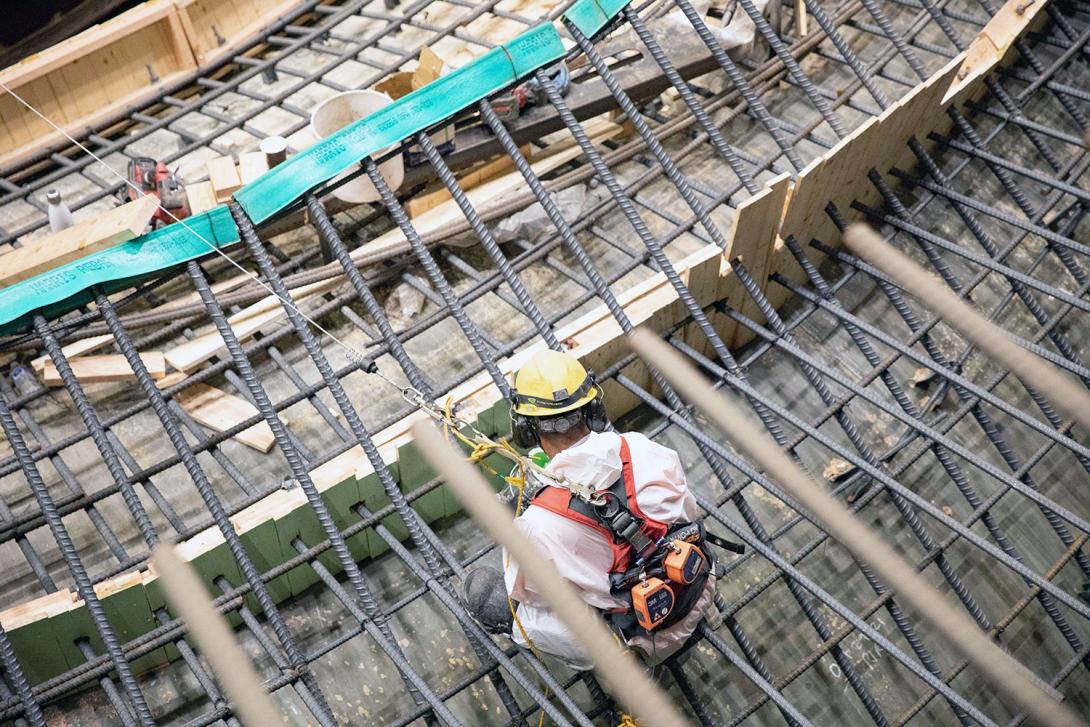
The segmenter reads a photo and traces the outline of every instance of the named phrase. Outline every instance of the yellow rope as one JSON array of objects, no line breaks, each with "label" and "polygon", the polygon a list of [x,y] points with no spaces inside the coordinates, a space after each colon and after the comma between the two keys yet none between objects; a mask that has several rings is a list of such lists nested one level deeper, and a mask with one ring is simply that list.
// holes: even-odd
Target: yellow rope
[{"label": "yellow rope", "polygon": [[630,715],[626,713],[622,713],[620,722],[618,723],[616,727],[641,727],[639,723]]}]

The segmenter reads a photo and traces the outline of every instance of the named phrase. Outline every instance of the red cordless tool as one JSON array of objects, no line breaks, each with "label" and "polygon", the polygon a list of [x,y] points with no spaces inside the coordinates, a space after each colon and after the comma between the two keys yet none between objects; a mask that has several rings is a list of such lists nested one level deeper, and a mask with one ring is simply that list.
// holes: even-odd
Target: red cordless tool
[{"label": "red cordless tool", "polygon": [[152,195],[158,198],[160,207],[153,218],[154,227],[159,227],[189,216],[191,213],[187,197],[176,170],[172,172],[162,163],[148,157],[142,157],[130,161],[128,165],[128,178],[137,189],[130,186],[128,190],[129,200],[136,200],[142,193]]}]

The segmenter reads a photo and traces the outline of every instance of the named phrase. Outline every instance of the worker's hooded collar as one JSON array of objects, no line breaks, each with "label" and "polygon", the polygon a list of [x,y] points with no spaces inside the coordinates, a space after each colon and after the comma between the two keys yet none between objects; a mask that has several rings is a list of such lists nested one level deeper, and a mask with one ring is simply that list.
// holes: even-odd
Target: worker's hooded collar
[{"label": "worker's hooded collar", "polygon": [[621,476],[620,450],[621,438],[616,432],[592,432],[585,437],[553,457],[546,470],[561,475],[570,480],[590,486],[597,491],[609,488]]}]

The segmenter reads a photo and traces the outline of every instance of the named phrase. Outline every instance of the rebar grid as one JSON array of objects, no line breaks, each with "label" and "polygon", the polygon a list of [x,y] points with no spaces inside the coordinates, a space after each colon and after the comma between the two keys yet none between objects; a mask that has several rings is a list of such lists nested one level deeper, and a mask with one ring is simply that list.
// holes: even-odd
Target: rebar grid
[{"label": "rebar grid", "polygon": [[[438,396],[485,370],[505,390],[496,362],[538,336],[555,348],[557,325],[599,300],[627,328],[616,294],[633,275],[663,271],[708,344],[700,351],[675,334],[673,343],[746,403],[784,447],[815,471],[838,458],[833,484],[862,515],[875,521],[982,626],[1085,711],[1088,607],[1072,595],[1087,578],[1085,495],[1056,483],[1058,471],[1081,483],[1090,450],[1043,398],[995,370],[865,263],[828,247],[837,241],[786,241],[810,280],[806,287],[774,277],[795,299],[780,315],[737,262],[738,276],[767,321],[760,324],[723,303],[702,311],[672,266],[687,245],[720,242],[732,197],[773,171],[796,169],[962,48],[984,17],[952,2],[850,3],[831,12],[807,1],[822,38],[813,48],[826,62],[819,78],[807,74],[749,0],[740,0],[772,47],[780,68],[765,78],[716,53],[721,77],[677,83],[695,139],[659,141],[667,125],[611,87],[648,154],[626,169],[595,145],[544,78],[549,99],[585,154],[585,170],[609,193],[577,221],[567,220],[487,103],[478,109],[546,212],[554,229],[542,242],[500,247],[425,134],[416,137],[489,259],[423,241],[369,161],[364,165],[432,285],[427,288],[404,265],[365,276],[346,253],[374,232],[332,219],[318,197],[305,200],[313,226],[351,286],[306,310],[325,326],[336,320],[385,369]],[[86,430],[56,439],[35,417],[45,392],[21,397],[0,380],[0,419],[17,454],[0,461],[0,473],[40,483],[43,466],[56,473],[56,493],[35,486],[36,506],[14,513],[5,502],[0,542],[17,549],[45,593],[72,577],[91,605],[90,585],[143,564],[147,550],[105,508],[118,492],[148,543],[161,536],[188,537],[215,523],[232,548],[236,578],[218,577],[220,610],[235,616],[266,669],[267,685],[304,720],[523,724],[543,708],[557,724],[590,724],[612,706],[590,675],[573,675],[492,641],[464,612],[454,594],[466,565],[496,554],[458,524],[427,523],[414,505],[437,488],[435,481],[404,495],[389,475],[370,435],[405,415],[403,406],[374,412],[385,390],[361,387],[360,363],[322,346],[301,316],[287,306],[289,325],[244,347],[226,325],[225,306],[244,301],[210,293],[209,267],[190,263],[185,271],[204,308],[178,328],[135,337],[140,321],[124,311],[169,296],[171,280],[153,282],[119,301],[98,295],[96,308],[53,322],[38,318],[34,343],[49,350]],[[645,429],[682,450],[713,529],[728,528],[754,552],[731,563],[721,588],[727,633],[702,629],[699,641],[662,674],[701,722],[786,721],[1017,723],[985,685],[974,682],[866,569],[856,570],[824,533],[788,506],[768,504],[777,487],[707,431],[660,380],[665,403],[622,373],[631,356],[602,374],[644,403]],[[1048,25],[1019,44],[1017,63],[988,80],[988,94],[933,152],[914,142],[919,167],[872,178],[885,207],[863,210],[1018,337],[1086,380],[1083,311],[1086,154],[1075,143],[1084,125],[1087,7],[1051,5]],[[207,724],[235,718],[164,610],[154,631],[124,644],[95,618],[102,645],[78,644],[86,662],[44,683],[29,686],[0,638],[0,661],[10,685],[0,706],[3,716],[41,724],[40,706],[96,679],[121,722],[148,722],[140,706],[148,678],[131,677],[125,662],[172,644],[184,661],[167,669],[196,682],[186,723]],[[289,543],[297,556],[262,573],[227,519],[281,486],[272,473],[287,473],[305,492],[325,540]],[[59,343],[73,326],[100,319],[139,376],[142,392],[119,405],[88,397],[69,371]],[[337,522],[309,483],[309,471],[360,444],[391,502],[375,512],[355,503],[353,523]],[[136,351],[203,322],[215,325],[228,344],[228,355],[177,386],[158,391]],[[332,652],[355,645],[394,667],[405,687],[404,698],[387,697],[382,718],[343,713],[330,695],[340,691]],[[209,436],[171,399],[187,386],[221,376],[261,412],[227,432]],[[318,254],[263,242],[240,208],[232,208],[246,247],[237,252],[283,297]],[[274,604],[267,586],[299,565],[313,572],[312,596],[336,605],[343,632],[316,639],[292,601]],[[438,612],[473,650],[469,666],[442,674],[412,640],[409,611]],[[89,518],[80,535],[102,539],[91,576],[74,545],[59,547],[72,575],[43,557],[35,530],[73,527],[75,515]],[[286,466],[247,473],[228,437],[262,420],[271,427]],[[397,278],[433,296],[438,311],[398,332],[377,301]],[[162,427],[175,453],[141,465],[125,426],[140,419]],[[675,6],[704,40],[709,36],[687,0],[625,13],[625,23],[656,52],[647,25]],[[196,484],[207,511],[178,512],[164,487],[177,463]],[[105,487],[87,492],[69,461],[91,444],[105,467]],[[450,376],[419,350],[440,335],[459,339],[462,355]],[[345,542],[363,532],[393,553],[361,567]],[[720,335],[725,320],[755,331],[757,341],[733,354]],[[608,86],[613,74],[592,43],[569,26],[578,48]],[[460,700],[484,686],[498,714],[483,717]],[[523,315],[513,333],[486,315],[484,304]],[[914,368],[927,368],[924,401],[914,403],[907,383]],[[312,407],[304,433],[283,425],[282,414]],[[803,123],[775,113],[789,102],[806,106]],[[406,585],[373,584],[393,562]],[[742,679],[730,679],[720,656],[739,667]],[[269,389],[276,376],[289,383],[287,396]],[[568,284],[560,303],[547,290]],[[616,232],[630,225],[639,243]]]}]

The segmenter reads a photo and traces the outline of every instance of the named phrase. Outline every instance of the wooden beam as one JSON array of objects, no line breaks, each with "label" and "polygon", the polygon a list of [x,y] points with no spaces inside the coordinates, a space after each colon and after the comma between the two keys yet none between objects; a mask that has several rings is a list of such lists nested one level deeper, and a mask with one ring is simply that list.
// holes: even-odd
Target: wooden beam
[{"label": "wooden beam", "polygon": [[[137,382],[136,376],[122,354],[82,356],[69,362],[74,375],[81,384],[119,382]],[[166,366],[163,354],[159,352],[142,352],[140,356],[152,377],[159,380],[166,375]],[[47,361],[43,367],[42,378],[44,384],[51,387],[62,386],[63,381],[52,361]]]},{"label": "wooden beam", "polygon": [[207,161],[206,167],[209,175],[209,179],[216,201],[220,203],[228,201],[233,193],[243,185],[238,170],[232,157],[226,156],[220,156]]},{"label": "wooden beam", "polygon": [[[66,358],[71,359],[96,350],[110,343],[113,339],[112,334],[103,334],[103,335],[80,339],[61,348],[62,352]],[[41,374],[49,360],[48,353],[33,359],[31,363],[34,370]]]},{"label": "wooden beam", "polygon": [[239,155],[238,172],[243,185],[251,183],[268,171],[268,164],[266,156],[263,152],[258,151],[256,152],[246,152]]},{"label": "wooden beam", "polygon": [[[250,418],[259,414],[259,410],[247,400],[202,383],[193,383],[174,397],[184,411],[200,424],[215,432],[223,432]],[[236,441],[262,452],[269,452],[275,441],[271,428],[264,422],[260,422],[232,436]]]},{"label": "wooden beam", "polygon": [[119,207],[27,244],[0,257],[0,288],[35,276],[88,255],[134,238],[143,233],[157,209],[157,202],[155,197],[143,197]]}]

